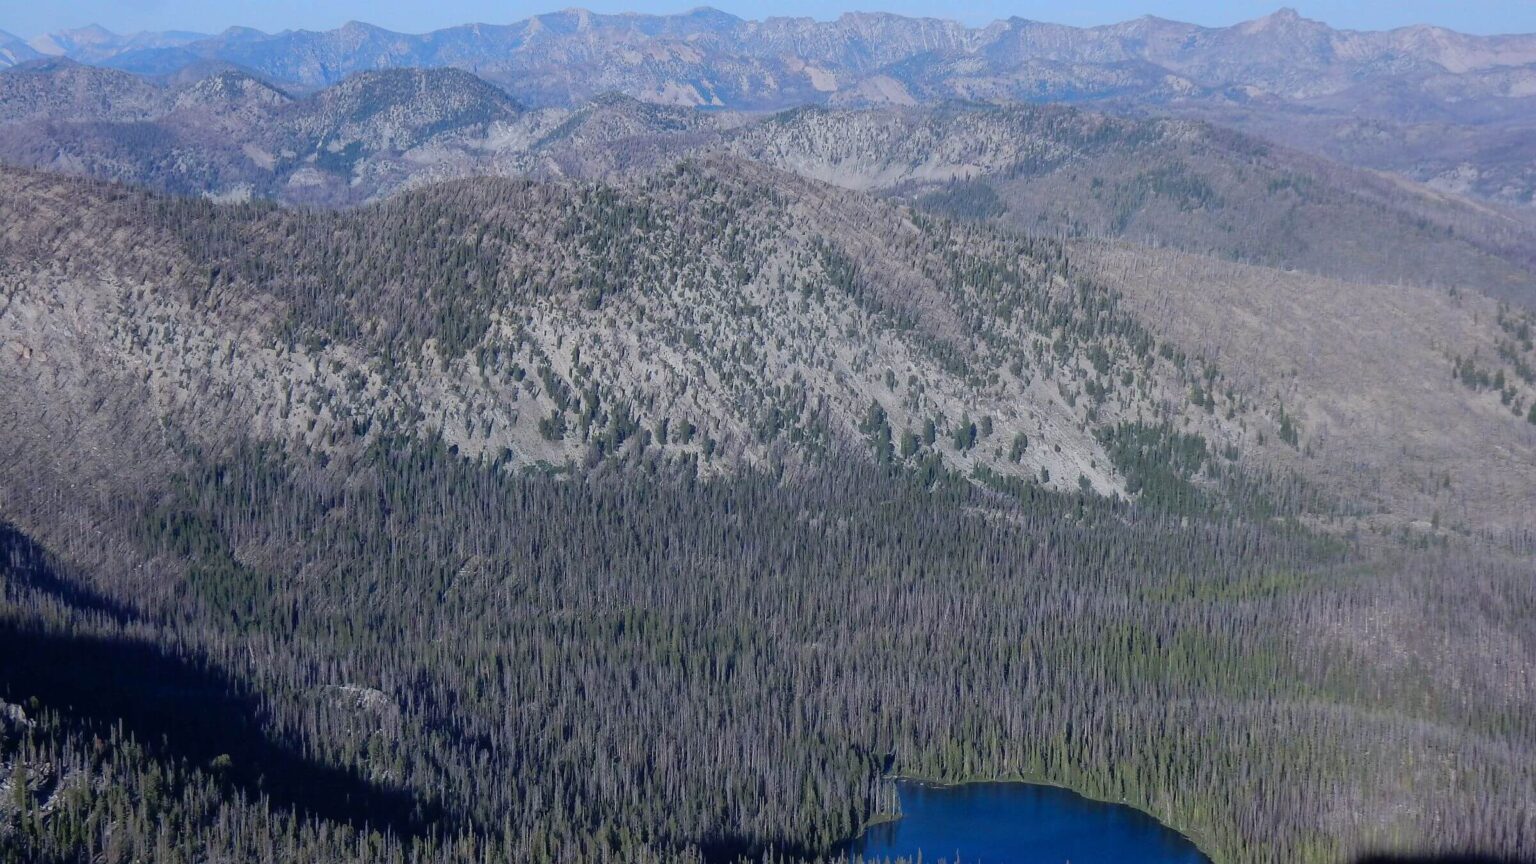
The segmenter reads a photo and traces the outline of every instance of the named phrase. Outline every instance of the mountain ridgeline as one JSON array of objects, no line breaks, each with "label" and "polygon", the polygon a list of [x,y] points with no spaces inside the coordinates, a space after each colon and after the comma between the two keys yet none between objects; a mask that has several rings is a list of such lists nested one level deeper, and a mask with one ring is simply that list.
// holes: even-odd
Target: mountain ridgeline
[{"label": "mountain ridgeline", "polygon": [[454,69],[365,72],[309,96],[295,97],[240,70],[221,68],[170,81],[151,81],[113,70],[53,61],[0,74],[0,161],[85,175],[224,199],[272,198],[295,204],[357,204],[431,181],[485,175],[614,180],[662,171],[683,158],[730,155],[861,191],[893,196],[951,217],[1001,223],[1033,234],[1121,238],[1357,281],[1471,287],[1536,309],[1536,225],[1517,214],[1370,172],[1354,170],[1200,122],[1117,118],[1056,106],[953,104],[922,108],[797,109],[764,117],[664,107],[610,95],[576,108],[526,109],[488,82]]},{"label": "mountain ridgeline", "polygon": [[899,814],[894,779],[1043,781],[1146,810],[1222,864],[1331,864],[1426,853],[1536,858],[1536,230],[1516,201],[1364,170],[1227,127],[1235,106],[1345,112],[1384,63],[1413,99],[1502,75],[1512,90],[1463,107],[1456,129],[1509,128],[1529,39],[1478,39],[1425,28],[1376,35],[1332,31],[1288,13],[1220,31],[1149,19],[1085,31],[1012,20],[983,28],[881,15],[752,22],[704,9],[676,17],[560,14],[410,37],[355,24],[334,32],[115,35],[95,28],[26,41],[0,35],[0,316],[0,862],[830,862],[866,826]]},{"label": "mountain ridgeline", "polygon": [[173,32],[122,36],[94,27],[26,39],[0,37],[0,66],[64,59],[153,76],[175,76],[211,64],[231,65],[303,92],[336,84],[355,73],[405,67],[462,69],[497,83],[524,105],[573,108],[609,91],[674,106],[770,111],[810,104],[847,107],[930,104],[953,100],[993,102],[1074,102],[1130,115],[1175,115],[1216,122],[1362,167],[1393,171],[1440,188],[1524,208],[1533,201],[1532,101],[1536,76],[1536,36],[1475,36],[1426,25],[1379,32],[1338,30],[1287,10],[1229,27],[1211,28],[1151,17],[1101,27],[1075,28],[1013,17],[976,28],[942,20],[875,13],[845,14],[832,21],[777,17],[755,22],[706,8],[676,15],[599,14],[575,8],[507,24],[471,24],[417,35],[398,33],[358,22],[322,32],[295,30],[272,34],[239,27],[211,36]]}]

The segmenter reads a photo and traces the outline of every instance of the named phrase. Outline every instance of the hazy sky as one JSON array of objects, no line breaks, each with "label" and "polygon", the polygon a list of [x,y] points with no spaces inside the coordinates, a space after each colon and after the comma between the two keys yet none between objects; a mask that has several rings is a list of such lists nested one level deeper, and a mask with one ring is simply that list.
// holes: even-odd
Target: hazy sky
[{"label": "hazy sky", "polygon": [[[430,0],[79,0],[0,0],[0,29],[25,36],[96,22],[117,32],[175,29],[215,32],[236,23],[270,31],[292,28],[327,29],[355,18],[404,32],[418,32],[468,22],[504,23],[575,4],[598,11],[680,12],[701,4],[692,0],[591,0],[582,4],[568,0]],[[829,19],[844,11],[871,10],[955,18],[974,24],[1011,16],[1079,25],[1110,23],[1149,14],[1208,25],[1225,25],[1273,12],[1284,0],[952,0],[719,0],[710,4],[743,17],[760,18],[772,15],[803,15]],[[1536,32],[1536,0],[1289,0],[1302,14],[1345,28],[1380,29],[1417,23],[1432,23],[1474,33]]]}]

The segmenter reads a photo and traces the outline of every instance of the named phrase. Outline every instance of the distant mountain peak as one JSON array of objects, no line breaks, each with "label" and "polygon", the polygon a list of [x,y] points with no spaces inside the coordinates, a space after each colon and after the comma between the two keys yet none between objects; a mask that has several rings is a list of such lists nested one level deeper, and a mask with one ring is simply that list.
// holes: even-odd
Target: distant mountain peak
[{"label": "distant mountain peak", "polygon": [[10,67],[5,71],[24,72],[53,73],[79,68],[84,70],[89,67],[66,56],[43,55],[44,56],[22,62]]},{"label": "distant mountain peak", "polygon": [[694,7],[683,13],[683,17],[695,19],[702,19],[735,22],[739,22],[743,19],[733,14],[709,5],[703,5]]},{"label": "distant mountain peak", "polygon": [[1293,29],[1302,26],[1327,26],[1320,22],[1305,18],[1293,7],[1282,7],[1273,13],[1238,26],[1248,33],[1261,33],[1271,31]]},{"label": "distant mountain peak", "polygon": [[381,27],[359,20],[354,19],[346,22],[338,29],[342,32],[347,33],[386,33],[391,32]]},{"label": "distant mountain peak", "polygon": [[117,34],[96,23],[92,23],[82,27],[64,30],[59,33],[78,39],[87,38],[107,39],[115,38]]}]

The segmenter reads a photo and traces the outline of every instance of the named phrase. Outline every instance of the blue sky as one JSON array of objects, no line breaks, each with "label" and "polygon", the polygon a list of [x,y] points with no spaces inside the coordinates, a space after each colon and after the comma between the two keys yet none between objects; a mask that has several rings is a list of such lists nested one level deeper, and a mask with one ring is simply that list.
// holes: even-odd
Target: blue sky
[{"label": "blue sky", "polygon": [[[471,21],[503,23],[570,5],[581,5],[597,11],[679,12],[701,4],[695,0],[591,0],[582,4],[574,0],[435,0],[428,2],[397,0],[51,0],[0,0],[0,29],[25,36],[96,22],[118,32],[175,29],[215,32],[235,23],[271,31],[289,28],[325,29],[356,18],[396,30],[418,32]],[[1077,25],[1108,23],[1150,14],[1209,25],[1225,25],[1270,13],[1287,0],[957,0],[781,0],[777,2],[717,0],[710,4],[743,17],[758,18],[785,14],[829,18],[848,10],[875,10],[953,18],[976,24],[1011,15]],[[1288,0],[1302,14],[1345,28],[1380,29],[1416,23],[1432,23],[1472,33],[1536,32],[1536,0]]]}]

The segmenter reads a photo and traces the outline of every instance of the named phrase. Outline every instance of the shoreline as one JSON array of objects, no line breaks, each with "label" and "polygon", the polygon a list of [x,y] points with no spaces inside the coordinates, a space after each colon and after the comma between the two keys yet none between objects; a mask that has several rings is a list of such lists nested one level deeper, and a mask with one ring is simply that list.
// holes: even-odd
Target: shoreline
[{"label": "shoreline", "polygon": [[[1144,815],[1166,830],[1173,832],[1186,841],[1210,864],[1215,864],[1215,859],[1192,833],[1168,823],[1146,808],[1124,799],[1118,801],[1089,794],[1067,785],[1042,778],[1032,779],[1020,776],[1011,778],[981,777],[953,780],[947,780],[904,774],[886,775],[883,779],[897,784],[906,783],[940,789],[949,789],[974,785],[1024,785],[1050,788],[1066,792],[1088,801],[1103,805],[1126,807]],[[871,828],[900,821],[905,814],[878,813],[863,825],[857,833],[837,845],[841,846],[850,845],[866,835]]]}]

